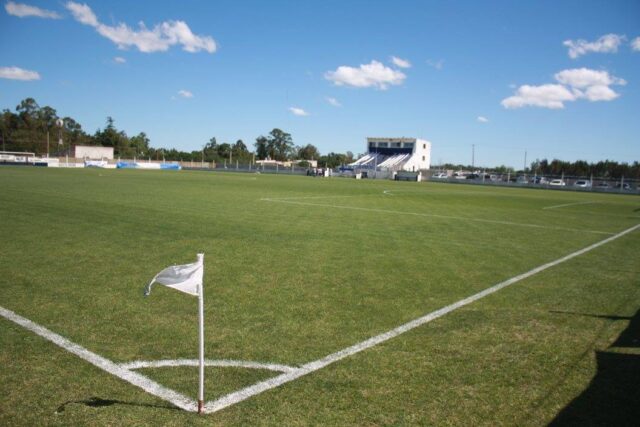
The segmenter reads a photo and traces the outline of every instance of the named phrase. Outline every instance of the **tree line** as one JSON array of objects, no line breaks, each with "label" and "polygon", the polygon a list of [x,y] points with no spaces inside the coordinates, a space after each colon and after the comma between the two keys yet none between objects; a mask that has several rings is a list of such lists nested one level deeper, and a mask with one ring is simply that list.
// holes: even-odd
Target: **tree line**
[{"label": "tree line", "polygon": [[[291,134],[276,128],[265,136],[261,135],[256,138],[253,152],[240,138],[234,143],[219,143],[214,136],[200,150],[182,151],[172,148],[155,148],[150,145],[150,140],[144,132],[131,136],[116,128],[113,117],[107,117],[105,127],[90,134],[83,129],[80,123],[71,117],[60,117],[55,109],[49,106],[40,107],[33,98],[26,98],[17,105],[14,112],[4,109],[0,115],[0,134],[2,151],[32,152],[38,155],[64,156],[73,154],[72,147],[76,145],[88,145],[113,147],[115,156],[123,158],[148,158],[156,160],[179,161],[225,162],[246,164],[258,160],[270,159],[279,161],[294,160],[317,160],[318,166],[333,168],[353,162],[355,158],[352,152],[340,153],[331,152],[323,156],[313,144],[299,145],[294,144]],[[630,164],[607,160],[591,163],[581,160],[573,162],[558,160],[536,159],[526,171],[516,171],[504,165],[495,167],[491,170],[501,173],[526,173],[542,175],[554,175],[608,177],[614,179],[624,178],[640,179],[640,165],[637,160]],[[447,164],[440,166],[446,169],[479,169],[466,165]],[[57,126],[58,119],[62,119],[62,127]]]},{"label": "tree line", "polygon": [[[0,115],[0,135],[2,151],[31,152],[40,155],[60,156],[73,155],[72,146],[79,145],[114,147],[114,156],[124,158],[149,158],[155,160],[178,161],[211,162],[221,163],[225,162],[246,164],[258,160],[270,159],[279,161],[294,160],[317,160],[320,167],[334,167],[354,161],[353,153],[330,153],[323,156],[313,144],[298,146],[294,144],[291,134],[276,128],[266,135],[259,135],[254,143],[255,151],[251,151],[240,138],[234,143],[219,143],[215,137],[210,138],[203,146],[202,150],[183,151],[172,148],[155,148],[150,145],[150,140],[144,132],[131,136],[116,128],[114,119],[107,116],[105,128],[96,130],[93,134],[86,132],[78,121],[68,116],[59,116],[56,110],[49,106],[40,107],[34,98],[26,98],[17,105],[14,112],[4,109]],[[62,126],[58,127],[59,119],[62,119]]]},{"label": "tree line", "polygon": [[637,160],[630,164],[607,160],[592,163],[582,160],[571,162],[554,159],[550,161],[546,159],[538,160],[531,163],[530,169],[529,173],[535,173],[539,175],[546,175],[559,176],[563,174],[567,176],[591,177],[597,177],[617,179],[623,178],[640,179],[640,164]]}]

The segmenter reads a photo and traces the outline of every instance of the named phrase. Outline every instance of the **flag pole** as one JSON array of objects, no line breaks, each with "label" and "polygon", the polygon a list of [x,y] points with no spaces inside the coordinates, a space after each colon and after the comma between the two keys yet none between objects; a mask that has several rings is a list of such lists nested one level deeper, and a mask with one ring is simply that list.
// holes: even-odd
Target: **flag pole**
[{"label": "flag pole", "polygon": [[[198,405],[198,414],[204,414],[204,320],[203,297],[203,278],[200,282],[199,287],[200,287],[198,296],[199,312],[199,382]],[[204,254],[198,254],[198,261],[201,265],[203,274],[204,274]]]}]

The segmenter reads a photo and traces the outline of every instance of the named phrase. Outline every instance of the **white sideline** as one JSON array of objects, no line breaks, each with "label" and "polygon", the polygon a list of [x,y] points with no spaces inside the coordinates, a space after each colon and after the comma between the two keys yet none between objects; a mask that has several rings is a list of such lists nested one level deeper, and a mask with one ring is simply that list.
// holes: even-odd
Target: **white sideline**
[{"label": "white sideline", "polygon": [[197,411],[197,405],[195,401],[179,393],[165,387],[159,384],[147,377],[127,369],[99,355],[94,353],[79,345],[74,343],[60,335],[53,332],[11,311],[0,306],[0,315],[5,318],[50,341],[60,347],[101,369],[121,379],[142,389],[147,392],[173,404],[182,409],[189,411]]},{"label": "white sideline", "polygon": [[[205,360],[205,366],[214,367],[233,367],[253,369],[261,369],[279,372],[290,372],[297,371],[299,368],[278,364],[253,362],[251,361],[227,360]],[[137,361],[121,363],[118,365],[126,369],[156,368],[167,367],[192,366],[199,366],[199,359],[175,359],[171,360]]]},{"label": "white sideline", "polygon": [[399,215],[403,215],[427,217],[459,220],[514,226],[533,228],[575,232],[606,235],[613,235],[614,233],[596,230],[580,229],[560,227],[550,226],[535,224],[477,218],[444,215],[390,210],[369,208],[353,206],[334,205],[321,203],[300,202],[286,199],[278,199],[262,198],[261,201],[294,204],[308,206],[327,207],[337,209],[342,209],[362,211],[384,213]]},{"label": "white sideline", "polygon": [[301,366],[299,370],[282,374],[276,377],[260,382],[207,403],[205,407],[207,412],[215,412],[240,402],[265,391],[269,390],[318,370],[347,357],[382,343],[429,322],[513,284],[606,244],[640,228],[640,223],[634,226],[603,240],[551,262],[542,265],[505,281],[499,283],[484,290],[459,301],[404,324],[396,328],[324,357]]},{"label": "white sideline", "polygon": [[558,208],[571,206],[578,205],[591,204],[596,203],[598,202],[590,201],[584,201],[582,202],[578,202],[563,204],[551,206],[544,207],[541,209],[545,210],[554,209]]}]

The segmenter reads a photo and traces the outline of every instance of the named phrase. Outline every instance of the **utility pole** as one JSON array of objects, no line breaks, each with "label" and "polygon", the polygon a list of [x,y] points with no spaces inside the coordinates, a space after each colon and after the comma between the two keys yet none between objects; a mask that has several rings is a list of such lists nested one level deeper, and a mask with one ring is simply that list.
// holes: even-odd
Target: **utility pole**
[{"label": "utility pole", "polygon": [[523,171],[526,172],[527,166],[527,151],[525,148],[524,157],[524,164]]},{"label": "utility pole", "polygon": [[472,144],[472,169],[475,168],[475,144]]}]

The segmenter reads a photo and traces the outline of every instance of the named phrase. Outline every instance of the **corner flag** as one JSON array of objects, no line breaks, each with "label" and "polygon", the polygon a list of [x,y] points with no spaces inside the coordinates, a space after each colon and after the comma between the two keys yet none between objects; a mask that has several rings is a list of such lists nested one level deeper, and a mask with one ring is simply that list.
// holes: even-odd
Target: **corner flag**
[{"label": "corner flag", "polygon": [[166,268],[157,274],[145,288],[145,296],[150,295],[151,287],[156,282],[166,286],[194,296],[198,296],[199,326],[199,381],[198,404],[198,413],[203,415],[204,411],[204,315],[203,301],[204,295],[203,285],[204,263],[204,254],[198,253],[196,263],[181,265],[176,265]]},{"label": "corner flag", "polygon": [[203,273],[204,267],[203,262],[204,254],[198,254],[198,258],[195,263],[182,265],[176,265],[166,268],[157,274],[146,287],[144,292],[145,296],[149,295],[153,284],[157,282],[168,287],[184,292],[194,296],[198,296],[200,292],[200,286],[203,280]]}]

